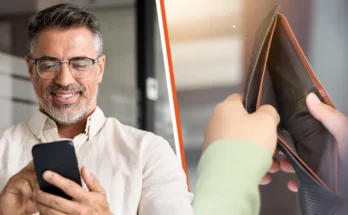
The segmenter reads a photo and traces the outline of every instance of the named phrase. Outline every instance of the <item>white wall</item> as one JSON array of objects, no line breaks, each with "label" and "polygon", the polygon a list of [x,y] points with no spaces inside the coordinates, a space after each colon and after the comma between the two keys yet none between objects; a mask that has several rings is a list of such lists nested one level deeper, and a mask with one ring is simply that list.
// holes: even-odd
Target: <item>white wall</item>
[{"label": "white wall", "polygon": [[10,126],[24,120],[28,120],[32,114],[37,108],[39,106],[20,102],[14,102],[13,98],[20,100],[26,100],[35,101],[37,100],[32,86],[30,81],[23,80],[12,77],[12,74],[18,75],[24,77],[28,77],[27,68],[25,60],[21,58],[2,53],[0,53],[0,85],[2,89],[0,92],[0,105],[1,109],[0,120],[0,128],[2,128]]}]

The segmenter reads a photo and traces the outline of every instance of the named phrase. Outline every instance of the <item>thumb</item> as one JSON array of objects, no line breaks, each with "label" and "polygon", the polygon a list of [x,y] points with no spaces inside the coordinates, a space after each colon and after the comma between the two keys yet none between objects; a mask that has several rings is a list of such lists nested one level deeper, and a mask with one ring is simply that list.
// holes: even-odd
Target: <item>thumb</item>
[{"label": "thumb", "polygon": [[81,171],[83,179],[87,186],[89,190],[90,191],[99,193],[104,194],[105,194],[104,188],[102,187],[98,181],[94,176],[93,174],[89,172],[86,166],[83,166]]},{"label": "thumb", "polygon": [[307,96],[306,101],[307,105],[310,112],[313,116],[315,118],[321,122],[329,131],[335,138],[338,143],[342,144],[345,140],[345,131],[347,131],[348,125],[348,121],[346,117],[340,112],[336,109],[326,104],[322,103],[319,99],[314,93],[311,93]]},{"label": "thumb", "polygon": [[280,117],[277,111],[273,106],[269,105],[263,105],[261,106],[257,109],[256,113],[261,113],[268,114],[274,121],[276,125],[278,125],[280,121]]}]

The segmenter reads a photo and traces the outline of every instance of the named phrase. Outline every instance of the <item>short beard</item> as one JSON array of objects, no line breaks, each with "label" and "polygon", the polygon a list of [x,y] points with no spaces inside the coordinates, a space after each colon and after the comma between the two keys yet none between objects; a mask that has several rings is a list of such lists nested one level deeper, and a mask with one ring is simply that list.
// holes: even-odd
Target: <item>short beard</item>
[{"label": "short beard", "polygon": [[[70,85],[66,87],[62,87],[56,84],[53,84],[47,88],[45,94],[43,98],[39,99],[41,106],[44,112],[52,118],[57,124],[62,125],[69,125],[74,124],[84,118],[85,116],[91,108],[93,102],[97,99],[99,87],[97,86],[96,91],[92,99],[88,102],[88,97],[86,90],[82,87]],[[70,104],[58,105],[50,102],[48,98],[51,93],[59,89],[64,90],[76,91],[80,93],[80,97],[76,104]],[[68,110],[74,108],[71,112]]]}]

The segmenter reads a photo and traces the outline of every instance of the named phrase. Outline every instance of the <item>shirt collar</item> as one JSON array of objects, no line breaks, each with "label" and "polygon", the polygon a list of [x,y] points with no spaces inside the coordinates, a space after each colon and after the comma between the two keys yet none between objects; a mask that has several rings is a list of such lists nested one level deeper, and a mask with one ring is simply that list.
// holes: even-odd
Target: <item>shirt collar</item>
[{"label": "shirt collar", "polygon": [[[57,128],[57,124],[47,115],[39,110],[37,110],[32,116],[29,121],[28,124],[29,128],[38,139],[41,139],[41,137],[44,131],[54,128]],[[97,107],[93,113],[88,117],[85,129],[85,134],[89,136],[87,137],[90,139],[94,137],[100,130],[103,126],[106,120],[106,118],[102,110],[98,107]]]}]

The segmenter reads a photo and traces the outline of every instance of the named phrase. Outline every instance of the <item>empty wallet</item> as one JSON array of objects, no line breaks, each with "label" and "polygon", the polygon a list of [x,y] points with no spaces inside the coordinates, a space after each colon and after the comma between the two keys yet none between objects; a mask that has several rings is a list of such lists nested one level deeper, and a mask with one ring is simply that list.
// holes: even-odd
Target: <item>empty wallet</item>
[{"label": "empty wallet", "polygon": [[249,113],[253,113],[262,105],[268,104],[273,106],[278,112],[280,116],[280,122],[277,129],[278,135],[278,147],[289,160],[294,167],[299,184],[298,198],[300,208],[302,215],[333,215],[338,213],[342,198],[339,194],[339,179],[338,175],[340,163],[336,141],[329,131],[317,120],[310,113],[306,104],[306,96],[312,92],[316,94],[322,102],[334,107],[326,91],[316,77],[293,33],[291,28],[284,15],[278,12],[278,5],[268,15],[262,22],[256,33],[253,49],[244,87],[244,106]]}]

